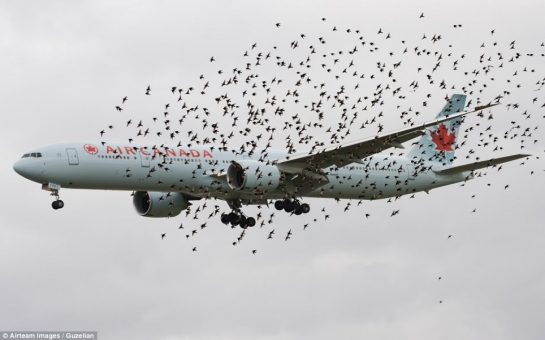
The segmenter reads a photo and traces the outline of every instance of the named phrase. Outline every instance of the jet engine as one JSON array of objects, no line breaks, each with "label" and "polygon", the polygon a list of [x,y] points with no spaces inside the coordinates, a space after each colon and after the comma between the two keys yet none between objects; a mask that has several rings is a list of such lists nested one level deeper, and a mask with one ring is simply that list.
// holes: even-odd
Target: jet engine
[{"label": "jet engine", "polygon": [[274,165],[264,163],[252,160],[239,160],[237,161],[233,161],[227,170],[227,178],[229,187],[234,190],[250,190],[271,191],[277,188],[283,181],[284,177],[280,170]]},{"label": "jet engine", "polygon": [[173,217],[179,215],[181,211],[187,208],[191,203],[180,193],[156,192],[138,191],[134,193],[133,204],[137,212],[140,216],[151,217]]}]

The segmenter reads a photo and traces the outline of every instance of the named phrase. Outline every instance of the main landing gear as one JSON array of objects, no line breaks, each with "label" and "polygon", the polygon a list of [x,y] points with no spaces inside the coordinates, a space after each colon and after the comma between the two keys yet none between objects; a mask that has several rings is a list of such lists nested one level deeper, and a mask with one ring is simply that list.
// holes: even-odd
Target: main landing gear
[{"label": "main landing gear", "polygon": [[304,213],[308,213],[310,210],[310,206],[306,203],[300,203],[300,201],[296,200],[285,199],[283,200],[279,200],[275,201],[274,205],[277,210],[283,210],[288,213],[292,213],[296,215],[300,215]]},{"label": "main landing gear", "polygon": [[238,213],[233,211],[233,212],[227,214],[223,213],[221,216],[221,219],[222,223],[226,224],[231,224],[233,227],[238,225],[243,228],[251,227],[255,226],[256,222],[255,218],[251,217],[247,217],[241,213]]}]

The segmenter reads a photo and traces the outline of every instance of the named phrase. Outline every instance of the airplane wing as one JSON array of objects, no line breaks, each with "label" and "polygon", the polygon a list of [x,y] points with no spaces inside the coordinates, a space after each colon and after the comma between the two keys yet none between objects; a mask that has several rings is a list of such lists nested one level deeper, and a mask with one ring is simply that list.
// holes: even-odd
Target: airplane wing
[{"label": "airplane wing", "polygon": [[356,162],[361,162],[362,159],[378,153],[392,147],[403,148],[403,143],[412,139],[425,133],[423,130],[431,126],[475,112],[498,105],[500,103],[496,103],[475,107],[474,110],[461,112],[446,116],[415,126],[387,133],[379,134],[375,136],[353,142],[331,146],[310,154],[302,154],[291,156],[274,161],[278,168],[288,173],[296,174],[294,173],[304,172],[318,175],[323,173],[322,169],[335,165],[339,167]]},{"label": "airplane wing", "polygon": [[448,176],[453,175],[459,174],[467,171],[471,171],[484,168],[495,165],[511,161],[522,158],[532,156],[529,154],[518,154],[499,158],[476,162],[474,163],[461,165],[439,170],[433,170],[436,174]]}]

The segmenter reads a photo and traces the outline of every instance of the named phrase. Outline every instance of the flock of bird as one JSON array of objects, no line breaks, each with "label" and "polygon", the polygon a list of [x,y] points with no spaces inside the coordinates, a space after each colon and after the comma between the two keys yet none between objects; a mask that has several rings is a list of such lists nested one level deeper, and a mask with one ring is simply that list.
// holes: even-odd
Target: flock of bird
[{"label": "flock of bird", "polygon": [[[252,43],[239,55],[240,63],[228,68],[219,68],[211,74],[202,74],[189,85],[168,86],[170,100],[161,104],[153,117],[136,118],[128,115],[137,108],[126,106],[140,96],[152,99],[160,85],[143,88],[141,94],[123,97],[115,108],[126,121],[122,124],[129,132],[128,141],[166,139],[164,143],[177,143],[181,147],[200,145],[242,153],[262,149],[265,154],[269,148],[285,148],[290,154],[365,137],[401,126],[410,126],[433,118],[441,107],[428,105],[435,97],[448,99],[452,93],[468,94],[467,108],[497,100],[502,102],[501,108],[509,113],[509,126],[491,127],[496,117],[490,112],[482,112],[463,125],[457,147],[457,159],[479,161],[477,149],[500,154],[504,140],[511,147],[516,143],[523,152],[538,142],[535,118],[545,106],[545,100],[540,91],[545,83],[542,70],[535,70],[545,55],[534,50],[544,50],[544,43],[519,48],[516,40],[505,40],[493,29],[484,34],[480,45],[458,47],[446,41],[446,36],[463,30],[462,24],[446,25],[444,34],[424,32],[421,36],[402,39],[383,27],[372,32],[330,25],[324,17],[321,21],[325,31],[323,35],[296,34],[282,45],[270,46],[264,43]],[[207,199],[187,209],[186,216],[198,221],[206,210],[209,218],[218,213],[219,205],[207,205]],[[267,216],[260,210],[256,218],[262,229],[272,224],[274,212]],[[189,239],[208,226],[205,222],[185,235]],[[326,221],[330,216],[324,207],[321,219],[315,211],[313,222]],[[213,69],[221,58],[213,55],[207,61]],[[114,126],[110,125],[99,133],[104,140]],[[248,229],[244,229],[232,245],[240,244]],[[288,242],[293,234],[290,227],[282,239]],[[276,233],[274,229],[267,231],[267,239],[273,239]],[[351,209],[352,202],[347,199],[344,211]],[[397,216],[401,209],[394,209],[389,217]],[[276,22],[275,29],[282,30],[284,25]],[[183,222],[178,228],[185,230]]]}]

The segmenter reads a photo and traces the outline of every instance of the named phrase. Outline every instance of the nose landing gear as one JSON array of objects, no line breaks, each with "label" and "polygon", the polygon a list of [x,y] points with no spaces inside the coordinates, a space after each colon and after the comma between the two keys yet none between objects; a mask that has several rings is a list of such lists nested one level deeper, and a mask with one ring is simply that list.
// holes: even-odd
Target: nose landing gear
[{"label": "nose landing gear", "polygon": [[52,202],[52,208],[55,210],[61,209],[64,207],[64,203],[63,201],[59,199],[59,188],[52,188],[51,191],[52,191],[50,195],[55,196],[56,200]]}]

